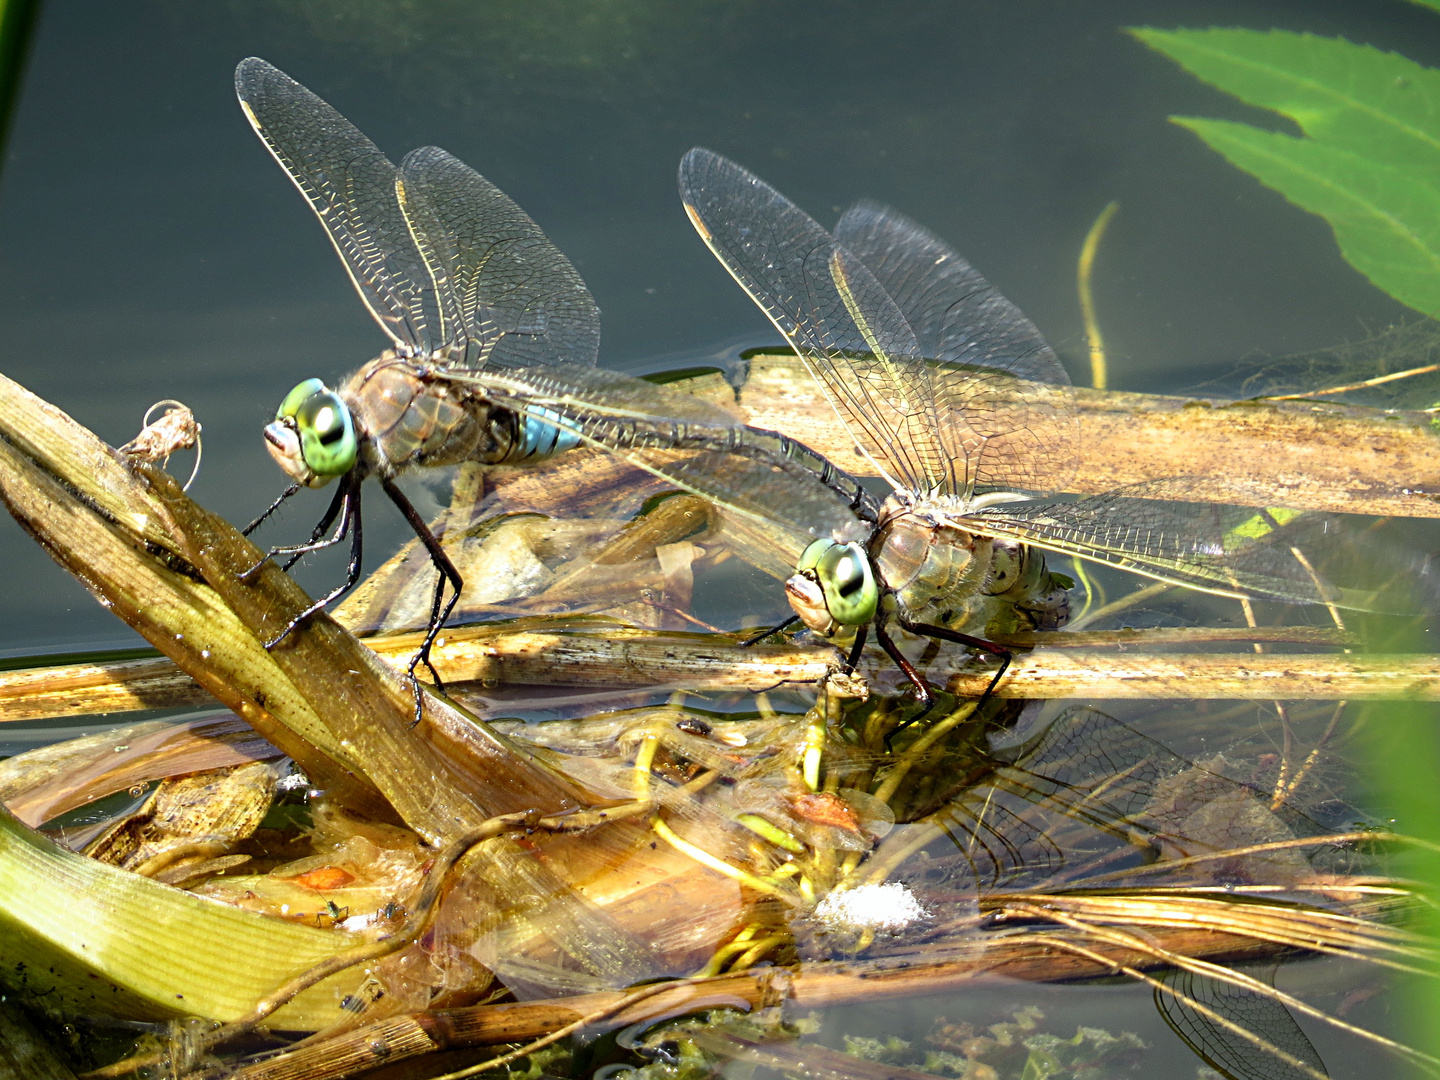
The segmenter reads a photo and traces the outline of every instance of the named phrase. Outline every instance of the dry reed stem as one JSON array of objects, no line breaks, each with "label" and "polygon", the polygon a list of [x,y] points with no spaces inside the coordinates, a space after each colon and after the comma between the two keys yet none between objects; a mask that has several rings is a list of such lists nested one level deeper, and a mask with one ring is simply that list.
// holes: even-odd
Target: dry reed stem
[{"label": "dry reed stem", "polygon": [[[1222,476],[1276,489],[1278,503],[1300,509],[1393,516],[1440,517],[1440,441],[1426,413],[1303,401],[1226,401],[1075,388],[1075,402],[1081,425],[1081,468],[1066,490],[1088,495],[1151,480],[1180,476]],[[874,475],[874,469],[836,422],[818,386],[793,354],[763,353],[751,357],[748,377],[739,394],[740,412],[751,425],[782,431],[829,457],[836,466],[858,476]],[[733,390],[715,374],[672,384],[713,400],[734,401]]]},{"label": "dry reed stem", "polygon": [[[1293,700],[1435,700],[1440,697],[1440,660],[1428,654],[1375,655],[1098,652],[1094,645],[1138,647],[1152,641],[1145,630],[1014,636],[1013,645],[1042,641],[1058,645],[1017,657],[995,694],[1002,697]],[[448,630],[432,654],[445,683],[463,691],[465,683],[606,686],[618,689],[680,687],[693,691],[761,691],[785,685],[815,684],[838,666],[838,654],[829,646],[763,645],[741,650],[729,638],[612,626],[602,629],[591,623],[586,629],[518,629],[501,625]],[[0,722],[211,703],[213,698],[169,661],[160,658],[47,667],[0,673]],[[1154,644],[1168,646],[1215,641],[1281,640],[1311,644],[1340,644],[1350,639],[1325,629],[1291,628],[1241,633],[1204,629],[1155,633]],[[968,654],[949,650],[928,675],[959,697],[981,694],[991,677],[983,671],[947,673],[943,665],[965,664]],[[406,663],[421,639],[416,634],[365,639],[367,644],[395,667]],[[885,662],[877,656],[865,671],[885,670]]]}]

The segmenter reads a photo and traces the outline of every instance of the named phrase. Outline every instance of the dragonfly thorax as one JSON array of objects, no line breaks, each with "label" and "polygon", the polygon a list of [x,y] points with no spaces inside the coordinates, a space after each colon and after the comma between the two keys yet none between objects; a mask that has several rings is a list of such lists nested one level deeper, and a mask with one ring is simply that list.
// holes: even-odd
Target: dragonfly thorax
[{"label": "dragonfly thorax", "polygon": [[893,594],[900,612],[910,618],[921,618],[927,610],[942,604],[950,608],[964,607],[966,601],[984,592],[990,572],[993,542],[990,538],[958,528],[946,520],[946,515],[933,513],[889,500],[869,547],[882,585]]},{"label": "dragonfly thorax", "polygon": [[523,415],[515,409],[492,401],[471,382],[450,377],[443,366],[386,353],[357,372],[340,392],[352,410],[370,470],[391,474],[413,466],[441,466],[472,460],[485,464],[517,464],[541,460],[578,445],[578,435],[559,425],[560,415],[543,407],[531,407]]},{"label": "dragonfly thorax", "polygon": [[496,446],[489,411],[461,385],[443,378],[427,378],[423,364],[387,352],[352,375],[339,393],[352,410],[369,471],[392,476],[413,466],[442,466],[468,460],[492,460],[503,455],[508,446]]}]

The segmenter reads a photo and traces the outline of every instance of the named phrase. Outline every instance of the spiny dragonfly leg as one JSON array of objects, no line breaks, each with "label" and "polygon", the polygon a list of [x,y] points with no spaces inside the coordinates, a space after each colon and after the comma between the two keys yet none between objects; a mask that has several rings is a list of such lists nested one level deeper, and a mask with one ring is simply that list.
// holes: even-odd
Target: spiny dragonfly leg
[{"label": "spiny dragonfly leg", "polygon": [[[422,662],[429,671],[437,688],[443,689],[443,682],[431,662],[430,654],[433,643],[458,601],[463,588],[463,579],[424,520],[393,482],[382,478],[382,487],[410,525],[426,549],[439,574],[432,603],[431,617],[423,644],[411,661],[407,670],[415,700],[415,724],[422,719],[423,699],[416,669]],[[442,607],[447,581],[454,591],[448,602]]]},{"label": "spiny dragonfly leg", "polygon": [[281,567],[287,571],[305,554],[337,544],[344,539],[346,522],[342,521],[341,527],[331,539],[322,541],[321,538],[343,511],[356,484],[347,477],[338,486],[327,510],[313,530],[309,541],[305,544],[272,548],[255,564],[238,575],[241,580],[248,583],[268,561],[282,555],[291,556]]},{"label": "spiny dragonfly leg", "polygon": [[360,485],[358,481],[352,482],[346,480],[350,488],[342,502],[341,511],[341,523],[334,538],[317,547],[339,542],[348,534],[352,538],[345,582],[293,618],[277,636],[263,645],[267,651],[276,647],[309,618],[326,607],[358,582],[361,570],[363,546],[363,532],[360,514]]},{"label": "spiny dragonfly leg", "polygon": [[853,673],[861,657],[868,635],[868,624],[862,624],[857,628],[854,641],[843,668],[843,673],[849,675]]},{"label": "spiny dragonfly leg", "polygon": [[887,735],[884,740],[887,752],[891,750],[891,741],[895,735],[928,714],[935,704],[934,694],[915,668],[903,654],[886,631],[883,622],[878,619],[873,625],[877,641],[885,652],[896,664],[915,688],[917,700],[923,705],[921,710]]},{"label": "spiny dragonfly leg", "polygon": [[902,619],[899,624],[909,632],[956,643],[980,650],[998,658],[1001,663],[977,704],[977,708],[986,702],[1007,670],[1014,656],[1013,651],[1005,646],[943,627],[928,624],[908,622]]},{"label": "spiny dragonfly leg", "polygon": [[260,515],[242,530],[242,535],[248,536],[256,529],[290,497],[298,492],[302,486],[298,483],[293,483]]},{"label": "spiny dragonfly leg", "polygon": [[794,615],[778,624],[740,642],[739,647],[744,648],[750,647],[768,637],[782,632],[798,621],[799,617]]}]

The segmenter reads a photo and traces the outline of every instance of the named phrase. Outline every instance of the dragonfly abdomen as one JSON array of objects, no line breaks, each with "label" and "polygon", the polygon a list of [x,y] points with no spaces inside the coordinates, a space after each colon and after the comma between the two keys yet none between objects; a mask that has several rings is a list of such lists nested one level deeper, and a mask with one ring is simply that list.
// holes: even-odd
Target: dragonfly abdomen
[{"label": "dragonfly abdomen", "polygon": [[[559,425],[560,415],[549,408],[533,407],[522,417],[514,416],[510,446],[501,460],[508,464],[540,462],[579,445],[580,437],[577,433]],[[504,440],[502,426],[505,419],[496,411],[491,414],[491,438],[498,443]]]},{"label": "dragonfly abdomen", "polygon": [[1011,605],[1021,613],[1035,630],[1055,630],[1067,623],[1070,615],[1070,581],[1050,573],[1043,550],[1011,540],[996,539],[992,541],[989,576],[984,589],[986,594]]}]

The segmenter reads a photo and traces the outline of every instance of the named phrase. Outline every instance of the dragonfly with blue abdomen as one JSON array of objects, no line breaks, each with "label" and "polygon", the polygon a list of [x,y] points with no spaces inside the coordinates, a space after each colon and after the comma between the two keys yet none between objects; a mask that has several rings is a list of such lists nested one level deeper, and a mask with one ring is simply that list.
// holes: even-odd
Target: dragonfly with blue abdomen
[{"label": "dragonfly with blue abdomen", "polygon": [[267,555],[291,558],[351,540],[346,582],[296,617],[266,646],[273,647],[358,580],[362,554],[361,489],[372,475],[412,526],[438,571],[425,643],[410,665],[411,680],[464,587],[455,565],[394,481],[406,469],[471,461],[493,464],[532,464],[583,442],[600,443],[650,469],[646,448],[725,447],[780,471],[803,469],[808,482],[797,486],[793,498],[824,504],[816,520],[828,520],[830,502],[854,503],[860,489],[801,446],[773,433],[750,432],[722,407],[596,366],[600,311],[574,267],[517,205],[479,174],[436,146],[413,150],[397,167],[364,135],[318,96],[263,60],[250,57],[236,68],[236,93],[251,124],[317,214],[368,310],[391,339],[391,347],[333,389],[311,377],[293,388],[264,432],[268,450],[294,482],[246,532],[250,532],[301,487],[318,488],[338,480],[335,496],[307,543],[274,549]]},{"label": "dragonfly with blue abdomen", "polygon": [[[766,182],[718,154],[697,147],[683,158],[678,179],[687,214],[709,248],[784,335],[821,387],[833,410],[893,493],[860,527],[840,514],[804,552],[786,586],[794,617],[821,634],[857,631],[848,664],[853,668],[869,630],[910,680],[926,710],[934,696],[886,631],[892,621],[909,632],[977,647],[1001,658],[996,682],[1010,660],[1009,650],[982,638],[984,605],[999,595],[1049,628],[1064,622],[1068,609],[1063,580],[1047,571],[1043,551],[1073,555],[1219,595],[1368,608],[1368,595],[1327,585],[1296,546],[1332,530],[1334,518],[1234,504],[1264,497],[1236,481],[1187,477],[1151,482],[1072,502],[1036,501],[1037,477],[1061,478],[1077,466],[1078,433],[1066,371],[1037,328],[960,256],[931,234],[889,207],[861,201],[843,215],[833,236]],[[741,463],[687,478],[691,489],[747,513],[800,522],[791,505],[775,496],[776,480]]]}]

